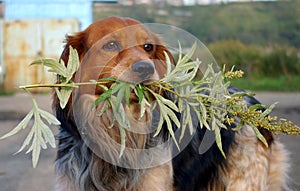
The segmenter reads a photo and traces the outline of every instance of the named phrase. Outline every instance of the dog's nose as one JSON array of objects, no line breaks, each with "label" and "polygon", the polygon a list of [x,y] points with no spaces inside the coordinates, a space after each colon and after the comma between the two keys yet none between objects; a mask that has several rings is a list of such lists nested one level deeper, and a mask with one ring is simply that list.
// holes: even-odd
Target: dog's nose
[{"label": "dog's nose", "polygon": [[154,65],[152,63],[143,61],[137,61],[139,62],[135,62],[131,67],[132,71],[136,72],[136,73],[140,79],[146,80],[147,79],[152,78],[150,77],[154,74],[155,68],[154,70]]}]

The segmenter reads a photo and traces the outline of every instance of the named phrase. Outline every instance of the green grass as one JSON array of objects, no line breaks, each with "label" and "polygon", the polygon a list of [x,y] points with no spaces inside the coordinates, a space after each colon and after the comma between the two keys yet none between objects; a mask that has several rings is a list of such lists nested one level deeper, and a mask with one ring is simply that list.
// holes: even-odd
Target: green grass
[{"label": "green grass", "polygon": [[[164,23],[177,26],[191,33],[204,43],[208,44],[216,41],[232,39],[238,40],[246,44],[254,44],[266,46],[274,43],[276,44],[287,45],[299,48],[300,42],[299,22],[300,12],[298,8],[300,5],[300,1],[294,0],[290,1],[258,2],[218,4],[203,6],[202,5],[194,6],[181,6],[177,7],[171,6],[139,5],[131,6],[124,6],[117,4],[98,5],[94,7],[94,21],[105,17],[115,15],[115,16],[132,17],[144,23]],[[164,11],[166,14],[159,13]]]},{"label": "green grass", "polygon": [[10,96],[14,94],[14,92],[8,91],[7,91],[0,89],[0,96]]},{"label": "green grass", "polygon": [[9,96],[14,95],[15,92],[11,91],[5,90],[4,85],[3,83],[0,83],[0,96]]},{"label": "green grass", "polygon": [[299,92],[300,90],[300,76],[291,76],[287,77],[285,76],[281,76],[277,78],[263,77],[259,76],[261,77],[256,77],[246,78],[236,79],[232,80],[232,85],[242,89],[253,91],[263,91],[282,92]]}]

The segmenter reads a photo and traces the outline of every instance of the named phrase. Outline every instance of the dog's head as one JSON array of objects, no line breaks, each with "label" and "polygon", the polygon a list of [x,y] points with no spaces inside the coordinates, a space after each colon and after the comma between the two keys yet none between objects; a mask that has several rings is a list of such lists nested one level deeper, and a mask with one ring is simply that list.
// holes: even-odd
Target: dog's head
[{"label": "dog's head", "polygon": [[166,71],[165,58],[164,51],[171,57],[171,55],[161,41],[157,35],[151,32],[142,24],[135,20],[127,18],[109,17],[109,18],[96,22],[88,27],[87,29],[73,36],[67,36],[65,48],[60,58],[67,64],[69,53],[69,46],[72,46],[78,52],[81,63],[80,72],[77,81],[86,82],[103,78],[111,77],[132,83],[147,83],[156,81],[163,77]]}]

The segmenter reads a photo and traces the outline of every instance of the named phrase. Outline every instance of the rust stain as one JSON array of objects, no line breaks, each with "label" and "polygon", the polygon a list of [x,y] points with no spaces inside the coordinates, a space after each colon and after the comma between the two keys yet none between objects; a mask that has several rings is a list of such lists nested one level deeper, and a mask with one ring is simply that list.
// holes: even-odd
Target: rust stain
[{"label": "rust stain", "polygon": [[0,17],[3,17],[4,15],[4,3],[2,2],[0,2]]},{"label": "rust stain", "polygon": [[25,42],[21,42],[20,48],[22,52],[26,52],[27,48],[28,50],[28,46]]},{"label": "rust stain", "polygon": [[[54,75],[48,73],[47,70],[40,66],[33,66],[29,67],[29,65],[32,61],[43,58],[51,58],[58,59],[61,52],[59,49],[62,45],[62,41],[66,33],[73,32],[78,29],[75,24],[74,20],[67,20],[66,22],[62,22],[62,20],[43,20],[41,19],[37,20],[23,20],[5,21],[3,31],[4,39],[3,46],[4,54],[3,56],[5,65],[6,77],[4,81],[4,90],[17,91],[20,85],[24,85],[42,83],[54,83]],[[41,88],[33,90],[37,92],[44,91],[49,91],[49,89]],[[78,25],[78,22],[75,23]]]},{"label": "rust stain", "polygon": [[[12,57],[7,57],[6,56],[5,61],[7,63],[6,68],[6,76],[5,80],[4,85],[5,90],[15,91],[19,89],[19,86],[24,85],[34,84],[41,83],[48,83],[53,82],[53,79],[48,76],[45,75],[45,72],[41,66],[29,66],[32,61],[38,59],[36,58],[20,57],[16,58]],[[48,89],[46,88],[37,88],[32,91],[35,92],[48,91]]]},{"label": "rust stain", "polygon": [[4,86],[5,90],[10,90],[8,91],[15,90],[17,87],[16,82],[17,80],[15,78],[19,72],[19,70],[17,60],[6,58],[5,57],[6,69],[6,76]]}]

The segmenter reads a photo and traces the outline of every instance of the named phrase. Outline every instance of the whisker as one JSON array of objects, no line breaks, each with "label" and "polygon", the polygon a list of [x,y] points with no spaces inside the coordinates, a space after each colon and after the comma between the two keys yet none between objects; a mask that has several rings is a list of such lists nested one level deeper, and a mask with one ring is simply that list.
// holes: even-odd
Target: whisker
[{"label": "whisker", "polygon": [[96,68],[111,68],[111,69],[115,67],[109,66],[94,66],[90,68],[93,68],[91,69]]}]

